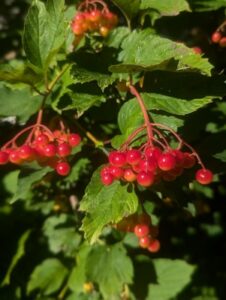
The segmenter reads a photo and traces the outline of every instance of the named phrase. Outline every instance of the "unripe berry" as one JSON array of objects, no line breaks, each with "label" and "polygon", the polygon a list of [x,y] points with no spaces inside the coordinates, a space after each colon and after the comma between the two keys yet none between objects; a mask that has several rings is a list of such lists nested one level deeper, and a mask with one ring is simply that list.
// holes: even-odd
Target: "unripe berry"
[{"label": "unripe berry", "polygon": [[213,174],[210,170],[206,169],[201,169],[196,172],[196,178],[197,182],[198,182],[203,185],[206,185],[211,183],[213,179]]},{"label": "unripe berry", "polygon": [[164,153],[159,157],[158,161],[158,165],[161,170],[167,171],[171,170],[175,167],[176,163],[176,159],[175,158],[172,154],[168,153]]},{"label": "unripe berry", "polygon": [[134,231],[135,235],[139,238],[146,236],[149,234],[149,226],[145,224],[137,224],[134,229]]},{"label": "unripe berry", "polygon": [[154,181],[154,174],[150,172],[141,171],[137,176],[137,180],[138,184],[140,184],[142,186],[147,187],[152,185]]},{"label": "unripe berry", "polygon": [[0,151],[0,165],[3,165],[7,163],[8,162],[9,154],[8,153],[4,151]]},{"label": "unripe berry", "polygon": [[114,151],[109,154],[109,162],[114,166],[119,167],[123,167],[126,163],[126,157],[124,153],[118,151]]},{"label": "unripe berry", "polygon": [[135,165],[139,163],[141,159],[141,153],[140,151],[135,149],[130,149],[132,150],[128,150],[126,154],[126,159],[128,164],[133,165]]},{"label": "unripe berry", "polygon": [[103,37],[107,37],[110,31],[108,27],[104,26],[101,26],[99,30],[101,36]]},{"label": "unripe berry", "polygon": [[67,176],[70,172],[70,165],[66,162],[58,162],[56,165],[56,171],[59,175],[63,176]]},{"label": "unripe berry", "polygon": [[94,10],[90,12],[89,16],[89,20],[93,22],[99,22],[101,20],[102,16],[102,15],[101,11],[97,10]]},{"label": "unripe berry", "polygon": [[128,182],[132,182],[135,181],[137,176],[136,175],[133,171],[133,170],[129,168],[124,170],[124,176],[123,174],[124,179]]}]

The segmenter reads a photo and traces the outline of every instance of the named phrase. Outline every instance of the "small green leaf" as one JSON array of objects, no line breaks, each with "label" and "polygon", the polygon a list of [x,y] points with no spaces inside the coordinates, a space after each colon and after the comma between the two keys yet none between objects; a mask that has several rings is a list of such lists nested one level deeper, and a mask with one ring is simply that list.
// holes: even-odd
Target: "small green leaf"
[{"label": "small green leaf", "polygon": [[13,90],[3,85],[0,85],[0,108],[1,106],[0,115],[2,117],[14,116],[17,117],[19,122],[21,123],[25,123],[31,116],[37,112],[40,107],[42,98],[41,96],[33,96],[28,88],[19,90]]},{"label": "small green leaf", "polygon": [[226,0],[192,0],[192,1],[190,0],[190,3],[194,11],[201,11],[199,12],[205,11],[218,10],[219,8],[226,7]]},{"label": "small green leaf", "polygon": [[119,295],[122,290],[124,284],[128,284],[132,283],[133,271],[133,267],[132,263],[130,259],[126,254],[126,249],[121,245],[117,244],[111,247],[105,246],[96,246],[90,253],[87,260],[87,274],[89,279],[94,282],[98,283],[100,290],[104,297],[104,299],[114,299],[113,296]]},{"label": "small green leaf", "polygon": [[170,300],[178,295],[191,281],[191,277],[195,270],[195,267],[181,260],[159,259],[152,260],[153,261],[157,277],[157,283],[155,284],[153,283],[149,285],[148,295],[146,300],[158,299],[159,300]]},{"label": "small green leaf", "polygon": [[57,259],[53,258],[52,258],[44,260],[40,265],[39,265],[34,269],[30,277],[27,287],[27,293],[29,294],[33,291],[37,289],[41,289],[44,296],[45,295],[49,295],[59,290],[68,273],[68,271],[64,265]]},{"label": "small green leaf", "polygon": [[81,211],[86,212],[86,216],[83,220],[82,230],[85,232],[85,236],[90,243],[94,243],[97,239],[106,225],[110,223],[115,223],[119,222],[122,218],[136,212],[138,204],[138,200],[136,195],[133,190],[126,185],[123,186],[119,181],[115,181],[112,185],[108,186],[104,186],[101,182],[100,177],[100,168],[95,171],[89,184],[86,189],[85,194],[81,202],[81,206],[80,207]]},{"label": "small green leaf", "polygon": [[118,6],[125,16],[126,18],[130,19],[132,18],[139,12],[140,0],[130,0],[129,6],[127,0],[112,0],[113,3]]},{"label": "small green leaf", "polygon": [[33,184],[39,181],[48,173],[52,171],[53,170],[49,167],[47,167],[40,169],[36,170],[30,169],[22,169],[18,177],[17,188],[16,192],[12,199],[11,199],[10,203],[13,203],[20,199],[22,200],[26,198]]},{"label": "small green leaf", "polygon": [[18,244],[16,252],[12,259],[12,260],[5,276],[1,284],[1,286],[8,285],[10,284],[11,278],[11,274],[13,270],[17,264],[20,259],[24,256],[25,252],[25,245],[31,233],[31,230],[27,230],[27,231],[23,233],[23,234],[20,238],[18,242]]},{"label": "small green leaf", "polygon": [[149,8],[157,10],[162,16],[175,16],[179,14],[180,12],[185,11],[190,11],[190,9],[188,3],[184,0],[161,0],[163,1],[155,0],[141,0],[141,3],[140,8],[143,9],[147,9]]},{"label": "small green leaf", "polygon": [[215,154],[214,156],[215,158],[220,160],[224,162],[226,162],[226,150],[223,151],[223,152]]}]

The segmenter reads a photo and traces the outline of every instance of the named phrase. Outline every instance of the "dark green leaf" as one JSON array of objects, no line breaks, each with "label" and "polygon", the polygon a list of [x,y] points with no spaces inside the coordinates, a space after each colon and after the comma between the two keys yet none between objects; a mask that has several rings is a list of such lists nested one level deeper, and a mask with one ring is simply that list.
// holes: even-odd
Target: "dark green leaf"
[{"label": "dark green leaf", "polygon": [[184,0],[164,0],[160,1],[156,0],[141,0],[141,3],[140,8],[143,9],[147,9],[149,8],[157,10],[161,15],[166,16],[173,16],[177,15],[182,11],[190,11],[188,3]]}]

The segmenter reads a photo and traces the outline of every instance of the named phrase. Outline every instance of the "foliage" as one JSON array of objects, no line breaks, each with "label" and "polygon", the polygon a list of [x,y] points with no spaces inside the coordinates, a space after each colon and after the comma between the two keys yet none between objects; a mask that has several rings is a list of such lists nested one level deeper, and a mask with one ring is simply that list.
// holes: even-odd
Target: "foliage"
[{"label": "foliage", "polygon": [[[24,131],[25,137],[19,134],[17,140],[12,139],[24,128],[31,128],[31,136],[37,134],[32,128],[40,129],[41,121],[51,133],[58,129],[69,136],[70,132],[78,133],[82,138],[80,145],[73,149],[67,161],[71,169],[70,174],[63,177],[53,170],[54,160],[38,160],[21,164],[0,164],[1,172],[0,228],[2,241],[0,252],[0,274],[1,278],[0,299],[21,300],[150,300],[224,300],[225,262],[225,194],[226,141],[225,68],[225,49],[211,42],[211,35],[221,24],[225,17],[226,1],[170,0],[106,0],[106,4],[118,19],[118,26],[110,28],[106,35],[94,30],[83,35],[74,35],[71,29],[72,20],[79,9],[79,4],[96,1],[24,0],[17,3],[2,1],[0,7],[7,18],[3,19],[3,32],[0,37],[3,46],[0,52],[0,137],[1,147],[11,138],[13,147],[24,144],[30,131]],[[123,181],[115,181],[110,185],[104,185],[100,173],[112,149],[119,149],[133,132],[144,125],[144,117],[136,98],[130,89],[131,83],[138,88],[151,122],[160,123],[176,132],[199,152],[208,168],[215,174],[213,182],[208,186],[195,183],[192,169],[172,182],[164,182],[147,188]],[[128,220],[137,223],[142,213],[151,217],[152,227],[159,226],[160,252],[153,253],[139,247],[139,241],[128,228]],[[140,134],[135,142],[136,147],[142,146],[144,137]],[[170,146],[175,147],[175,141],[170,139]],[[14,13],[17,8],[20,13],[15,17]],[[197,53],[197,47],[201,48],[201,53]],[[66,161],[64,156],[60,161]]]}]

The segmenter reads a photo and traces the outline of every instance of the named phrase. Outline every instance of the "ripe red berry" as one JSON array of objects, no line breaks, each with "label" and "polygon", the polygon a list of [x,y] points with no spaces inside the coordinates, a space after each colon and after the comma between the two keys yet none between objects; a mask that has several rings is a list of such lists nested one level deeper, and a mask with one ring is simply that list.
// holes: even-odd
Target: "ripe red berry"
[{"label": "ripe red berry", "polygon": [[145,224],[137,224],[134,229],[134,231],[135,235],[139,238],[146,236],[149,234],[149,226]]},{"label": "ripe red berry", "polygon": [[100,10],[94,10],[90,12],[89,16],[89,20],[93,22],[99,22],[101,19],[102,18],[102,14]]},{"label": "ripe red berry", "polygon": [[70,134],[68,138],[69,145],[72,147],[75,147],[79,145],[81,141],[81,138],[79,134],[73,133],[74,134]]},{"label": "ripe red berry", "polygon": [[105,166],[102,168],[100,173],[101,175],[102,176],[106,174],[110,174],[111,172],[111,166],[107,165],[108,166]]},{"label": "ripe red berry", "polygon": [[122,169],[118,167],[112,166],[108,169],[110,169],[110,173],[113,177],[118,179],[122,177],[124,173],[123,169]]},{"label": "ripe red berry", "polygon": [[8,153],[4,151],[0,151],[0,165],[3,165],[7,163],[8,162],[9,154]]},{"label": "ripe red berry", "polygon": [[192,48],[195,53],[198,54],[202,54],[203,52],[201,48],[199,47],[194,47]]},{"label": "ripe red berry", "polygon": [[9,154],[9,161],[12,163],[16,164],[20,164],[22,161],[21,157],[20,159],[19,151],[17,149],[13,150],[12,148],[12,150]]},{"label": "ripe red berry", "polygon": [[145,237],[141,237],[139,240],[139,244],[141,248],[148,248],[152,241],[151,237],[149,236],[143,236]]},{"label": "ripe red berry", "polygon": [[49,143],[49,139],[47,135],[45,134],[39,134],[36,138],[36,139],[35,141],[37,146],[43,146]]},{"label": "ripe red berry", "polygon": [[183,168],[191,168],[195,165],[196,161],[196,158],[194,156],[187,152],[185,152],[184,155]]},{"label": "ripe red berry", "polygon": [[124,179],[128,182],[132,182],[135,181],[137,176],[136,175],[133,171],[132,169],[128,168],[124,170],[124,176],[123,174]]},{"label": "ripe red berry", "polygon": [[201,169],[196,172],[196,178],[197,182],[198,182],[203,185],[206,185],[212,182],[213,178],[213,174],[210,170],[206,169]]},{"label": "ripe red berry", "polygon": [[32,160],[34,158],[35,154],[34,150],[33,149],[33,148],[28,145],[24,145],[20,147],[18,151],[19,153],[20,158],[24,160]]},{"label": "ripe red berry", "polygon": [[113,174],[112,176],[110,173],[106,173],[101,176],[101,180],[104,185],[108,185],[107,186],[112,184],[114,180]]},{"label": "ripe red berry", "polygon": [[221,40],[219,42],[220,47],[225,48],[226,46],[226,37],[225,37],[221,38]]},{"label": "ripe red berry", "polygon": [[218,43],[221,39],[222,36],[220,32],[217,31],[213,33],[211,37],[212,42],[214,43]]},{"label": "ripe red berry", "polygon": [[154,181],[154,174],[150,172],[141,171],[137,176],[137,180],[138,184],[140,184],[142,186],[147,187],[152,185]]},{"label": "ripe red berry", "polygon": [[44,156],[48,157],[52,157],[56,155],[57,151],[57,147],[54,145],[56,144],[50,143],[46,145],[45,145],[42,150]]},{"label": "ripe red berry", "polygon": [[162,152],[160,148],[156,147],[148,147],[145,149],[145,153],[146,157],[153,158],[157,160],[159,160],[157,159],[161,156]]},{"label": "ripe red berry", "polygon": [[126,163],[126,155],[123,153],[118,151],[114,151],[109,154],[109,162],[114,166],[119,167],[123,167]]},{"label": "ripe red berry", "polygon": [[56,165],[56,171],[59,175],[63,176],[67,176],[69,174],[70,170],[70,165],[66,162],[58,162]]},{"label": "ripe red berry", "polygon": [[71,154],[71,148],[69,144],[65,142],[62,143],[57,146],[57,152],[59,156],[64,157],[65,157]]},{"label": "ripe red berry", "polygon": [[133,165],[135,165],[139,163],[141,159],[141,153],[140,151],[135,149],[130,149],[132,150],[128,150],[126,154],[126,159],[128,164]]},{"label": "ripe red berry", "polygon": [[146,172],[148,171],[153,172],[157,169],[157,165],[158,166],[155,158],[153,157],[149,157],[151,158],[148,158],[139,162],[141,163],[139,165],[141,170]]},{"label": "ripe red berry", "polygon": [[176,161],[176,165],[178,166],[182,166],[184,161],[184,153],[182,151],[175,149],[171,151],[171,154],[175,157]]},{"label": "ripe red berry", "polygon": [[175,167],[176,163],[176,159],[175,158],[172,154],[168,153],[164,153],[159,157],[158,161],[158,165],[161,170],[167,171],[171,170]]},{"label": "ripe red berry", "polygon": [[148,247],[148,251],[152,253],[155,253],[159,251],[160,249],[160,244],[159,240],[155,239],[157,240],[152,240]]}]

